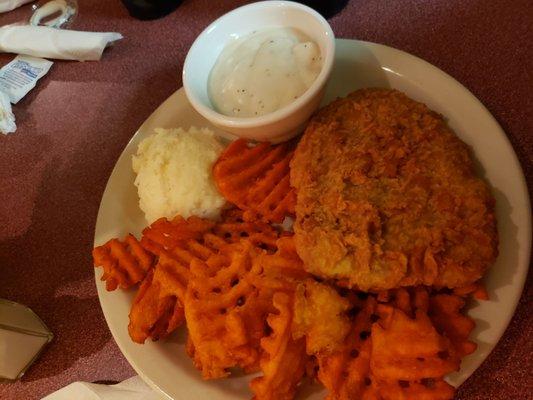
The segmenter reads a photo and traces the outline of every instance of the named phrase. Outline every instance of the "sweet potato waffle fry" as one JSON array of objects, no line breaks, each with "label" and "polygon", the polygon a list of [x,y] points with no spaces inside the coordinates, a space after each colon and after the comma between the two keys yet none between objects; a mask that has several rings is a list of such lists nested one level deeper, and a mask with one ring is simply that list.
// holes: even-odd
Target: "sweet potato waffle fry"
[{"label": "sweet potato waffle fry", "polygon": [[169,250],[188,242],[202,239],[205,234],[213,229],[216,224],[212,221],[192,216],[187,219],[177,216],[172,221],[165,218],[161,218],[152,223],[151,225],[143,230],[142,235],[141,242],[144,247],[148,249],[154,254],[159,255],[162,250]]},{"label": "sweet potato waffle fry", "polygon": [[400,381],[419,382],[425,379],[441,379],[447,374],[459,369],[459,361],[449,340],[437,332],[427,314],[420,310],[416,310],[414,320],[400,310],[388,305],[379,305],[377,311],[380,316],[380,321],[372,326],[371,335],[372,343],[371,366],[372,375],[379,381],[394,383]]},{"label": "sweet potato waffle fry", "polygon": [[316,354],[319,364],[318,379],[329,391],[328,399],[347,400],[361,398],[367,387],[371,382],[369,377],[371,345],[370,334],[372,320],[376,306],[374,298],[370,297],[366,300],[355,299],[349,314],[353,319],[350,332],[342,344],[340,349],[331,354]]},{"label": "sweet potato waffle fry", "polygon": [[373,383],[370,389],[366,392],[362,398],[364,400],[449,400],[453,399],[454,393],[454,388],[442,380],[425,379],[422,383],[401,381],[392,383],[386,382]]},{"label": "sweet potato waffle fry", "polygon": [[489,296],[487,290],[481,282],[477,282],[463,287],[453,289],[453,294],[454,294],[460,297],[465,297],[470,296],[478,300],[488,300]]},{"label": "sweet potato waffle fry", "polygon": [[[422,311],[427,314],[436,330],[450,340],[458,356],[463,357],[474,352],[477,346],[474,342],[468,340],[469,336],[476,325],[471,318],[461,313],[466,303],[465,299],[454,294],[449,294],[436,292],[431,293],[429,289],[424,287],[417,287],[408,289],[402,288],[388,291],[381,294],[381,300],[387,302],[413,318],[416,310]],[[469,295],[477,290],[477,287],[468,291]]]},{"label": "sweet potato waffle fry", "polygon": [[293,293],[296,286],[296,278],[305,274],[300,260],[296,258],[290,236],[278,239],[278,251],[272,255],[245,240],[238,244],[227,246],[220,254],[211,257],[205,262],[195,259],[191,264],[191,275],[185,299],[185,313],[191,341],[190,347],[195,366],[201,370],[204,378],[209,379],[228,376],[227,368],[238,366],[248,371],[257,370],[261,351],[260,340],[267,335],[270,329],[265,323],[268,315],[275,312],[272,298],[275,292]]},{"label": "sweet potato waffle fry", "polygon": [[253,379],[250,386],[257,400],[289,400],[293,399],[298,385],[304,374],[308,358],[305,352],[305,342],[303,338],[294,340],[291,333],[291,327],[293,316],[293,300],[289,294],[278,292],[273,295],[273,304],[278,313],[268,315],[267,322],[272,331],[270,335],[261,339],[261,346],[263,353],[260,362],[260,366],[264,376]]},{"label": "sweet potato waffle fry", "polygon": [[437,332],[427,315],[421,310],[415,311],[415,319],[411,318],[401,310],[388,305],[379,305],[377,311],[381,316],[380,322],[373,324],[371,333],[372,347],[370,363],[370,385],[368,392],[377,399],[389,400],[396,399],[411,399],[452,400],[455,390],[443,380],[445,375],[458,369],[460,360],[455,353],[452,345],[448,339]]},{"label": "sweet potato waffle fry", "polygon": [[262,298],[262,294],[244,279],[252,267],[251,245],[247,244],[244,246],[238,245],[227,254],[213,256],[205,262],[195,259],[191,264],[191,276],[185,298],[185,312],[190,340],[189,351],[195,365],[202,373],[204,379],[222,378],[228,375],[228,368],[239,366],[247,370],[257,370],[259,359],[259,342],[264,330],[264,321],[271,310],[269,302]]},{"label": "sweet potato waffle fry", "polygon": [[129,334],[135,342],[142,343],[149,337],[155,340],[166,336],[182,324],[184,317],[183,305],[185,300],[185,293],[190,276],[189,265],[194,258],[205,261],[229,244],[238,242],[245,237],[254,245],[271,252],[277,248],[276,241],[280,233],[267,224],[259,222],[244,222],[241,211],[233,210],[223,214],[221,222],[217,223],[193,217],[186,220],[179,218],[169,221],[165,219],[159,220],[144,230],[141,243],[160,258],[152,277],[144,281],[132,305],[130,315]]},{"label": "sweet potato waffle fry", "polygon": [[246,211],[246,215],[258,216],[268,221],[280,223],[287,215],[294,215],[294,210],[296,199],[295,191],[290,185],[289,166],[294,150],[294,143],[290,142],[277,145],[271,145],[267,143],[262,143],[252,146],[245,139],[239,139],[230,144],[217,161],[213,169],[213,175],[218,189],[226,199]]},{"label": "sweet potato waffle fry", "polygon": [[147,272],[152,268],[154,261],[154,257],[137,240],[133,235],[129,234],[123,241],[116,239],[111,239],[103,245],[94,248],[92,253],[93,257],[93,263],[95,267],[102,267],[104,271],[101,280],[106,282],[106,289],[109,291],[115,290],[119,286],[123,289],[127,289],[143,280]]},{"label": "sweet potato waffle fry", "polygon": [[[276,241],[279,236],[279,232],[268,224],[258,220],[244,221],[242,210],[232,209],[223,213],[220,221],[216,223],[212,221],[193,217],[186,220],[180,217],[170,221],[163,218],[155,222],[150,226],[143,230],[142,245],[158,256],[164,250],[171,250],[184,245],[195,246],[201,251],[197,244],[201,244],[211,249],[219,249],[228,243],[236,243],[246,237],[253,245],[272,252],[276,250]],[[209,254],[201,259],[208,259]]]},{"label": "sweet potato waffle fry", "polygon": [[293,236],[281,236],[276,242],[276,250],[275,254],[261,253],[255,257],[253,265],[252,273],[247,275],[248,281],[255,286],[276,291],[282,291],[291,292],[295,290],[296,283],[312,276],[305,271],[303,264],[296,251],[294,243]]},{"label": "sweet potato waffle fry", "polygon": [[[245,220],[243,211],[238,209],[231,209],[222,214],[222,221],[216,224],[213,229],[213,235],[219,238],[223,238],[227,243],[236,243],[243,239],[247,240],[254,246],[267,251],[269,253],[273,253],[277,251],[278,245],[277,241],[281,234],[279,230],[274,228],[269,224],[259,220],[250,218]],[[214,236],[209,236],[206,240],[214,240]],[[294,248],[294,255],[296,253]]]},{"label": "sweet potato waffle fry", "polygon": [[[155,340],[165,337],[183,323],[184,319],[183,301],[185,292],[190,274],[188,267],[188,262],[173,253],[164,251],[160,255],[158,264],[149,274],[142,283],[132,305],[128,330],[133,342],[142,343],[149,337]],[[191,256],[185,252],[185,256]]]},{"label": "sweet potato waffle fry", "polygon": [[475,322],[470,318],[460,312],[465,307],[465,300],[455,295],[441,294],[437,294],[430,297],[429,311],[429,315],[434,325],[439,332],[449,338],[459,356],[463,357],[474,352],[478,348],[476,344],[468,339],[475,326]]}]

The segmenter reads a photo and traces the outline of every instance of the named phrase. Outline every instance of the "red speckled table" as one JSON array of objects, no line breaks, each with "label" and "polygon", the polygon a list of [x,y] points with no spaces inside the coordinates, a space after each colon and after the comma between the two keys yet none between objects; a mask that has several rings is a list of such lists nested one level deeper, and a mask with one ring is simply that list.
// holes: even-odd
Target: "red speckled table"
[{"label": "red speckled table", "polygon": [[[19,130],[14,134],[0,139],[0,297],[27,304],[41,316],[55,334],[55,340],[19,383],[0,385],[0,399],[37,399],[73,381],[120,381],[134,374],[111,337],[98,302],[90,255],[97,212],[104,187],[119,154],[137,128],[159,104],[181,86],[180,73],[186,52],[196,36],[214,19],[246,1],[186,0],[176,12],[158,21],[140,22],[130,18],[118,0],[80,0],[80,13],[73,27],[82,30],[117,31],[126,36],[97,63],[56,62],[50,72],[26,98],[14,107]],[[506,131],[523,166],[529,187],[533,188],[532,160],[533,156],[533,7],[530,0],[351,0],[345,9],[330,21],[337,36],[383,43],[421,57],[458,79],[484,103]],[[462,400],[533,399],[533,341],[532,286],[530,277],[515,316],[503,338],[489,358],[459,390],[457,398]],[[11,13],[0,15],[0,25],[26,19],[30,8],[25,6]],[[0,66],[12,59],[11,55],[0,55]]]}]

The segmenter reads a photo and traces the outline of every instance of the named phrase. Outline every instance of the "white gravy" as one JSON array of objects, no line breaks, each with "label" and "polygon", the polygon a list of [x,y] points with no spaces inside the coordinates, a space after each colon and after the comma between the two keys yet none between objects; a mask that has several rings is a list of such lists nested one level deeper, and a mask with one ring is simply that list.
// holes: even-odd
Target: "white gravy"
[{"label": "white gravy", "polygon": [[267,114],[275,111],[292,102],[303,94],[312,84],[320,73],[322,66],[322,58],[318,46],[303,33],[293,28],[271,28],[255,32],[237,39],[225,47],[216,62],[209,76],[208,89],[211,102],[217,111],[228,116],[253,117]]}]

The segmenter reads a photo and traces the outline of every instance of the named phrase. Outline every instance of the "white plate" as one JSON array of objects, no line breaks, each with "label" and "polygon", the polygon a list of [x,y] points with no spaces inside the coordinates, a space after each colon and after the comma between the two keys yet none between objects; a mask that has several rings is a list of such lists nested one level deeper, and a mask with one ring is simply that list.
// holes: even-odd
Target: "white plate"
[{"label": "white plate", "polygon": [[[478,345],[478,351],[464,359],[461,371],[449,377],[452,384],[458,386],[468,378],[490,353],[504,332],[513,314],[521,293],[527,273],[531,246],[531,213],[525,180],[517,158],[505,134],[492,116],[470,92],[455,80],[435,67],[411,55],[382,45],[350,40],[338,40],[335,65],[324,103],[359,88],[375,86],[396,88],[447,117],[449,124],[459,137],[473,148],[479,167],[479,172],[490,183],[495,197],[500,243],[500,256],[486,277],[486,285],[492,300],[473,305],[469,313],[476,320],[477,326],[473,336]],[[184,352],[184,330],[167,340],[137,345],[130,340],[127,331],[129,308],[134,293],[121,291],[107,292],[104,284],[100,281],[101,269],[96,269],[98,295],[107,323],[120,349],[134,368],[145,381],[171,399],[247,399],[251,397],[247,385],[249,378],[240,376],[218,381],[203,381]],[[96,225],[95,245],[99,245],[113,237],[122,237],[129,232],[139,234],[146,222],[137,204],[137,197],[130,160],[140,140],[152,133],[155,127],[173,128],[210,125],[191,108],[181,88],[170,97],[147,119],[126,147],[115,166],[102,199]],[[306,399],[323,399],[323,393],[316,389],[306,390]]]}]

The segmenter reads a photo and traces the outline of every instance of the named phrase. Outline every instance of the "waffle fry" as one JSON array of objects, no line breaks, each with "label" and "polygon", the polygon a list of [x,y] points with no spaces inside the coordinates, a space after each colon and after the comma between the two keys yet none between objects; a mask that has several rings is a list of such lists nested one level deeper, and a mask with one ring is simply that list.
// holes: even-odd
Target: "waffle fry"
[{"label": "waffle fry", "polygon": [[458,370],[459,366],[459,361],[449,340],[437,332],[427,314],[421,311],[416,311],[414,320],[402,311],[387,305],[381,305],[377,307],[377,312],[380,317],[380,322],[373,325],[371,330],[372,342],[372,348],[371,369],[374,376],[383,381],[419,381],[430,378],[435,379],[440,379],[448,373]]},{"label": "waffle fry", "polygon": [[427,313],[429,306],[429,293],[427,288],[420,285],[419,287],[394,289],[382,292],[377,295],[378,302],[382,303],[386,303],[393,306],[413,318],[416,310],[420,310]]},{"label": "waffle fry", "polygon": [[264,328],[264,321],[270,310],[268,304],[257,290],[244,279],[252,267],[252,256],[250,243],[243,245],[236,245],[228,254],[213,256],[205,262],[196,259],[191,262],[191,276],[185,298],[185,312],[191,345],[194,364],[202,373],[204,379],[222,378],[228,375],[228,368],[239,366],[248,370],[257,370],[259,359],[259,343],[262,333],[257,338],[257,326]]},{"label": "waffle fry", "polygon": [[454,388],[442,380],[433,380],[427,379],[422,383],[402,381],[393,383],[387,382],[372,381],[371,386],[365,393],[363,400],[452,400],[455,392]]},{"label": "waffle fry", "polygon": [[304,375],[308,357],[305,352],[305,342],[303,338],[293,340],[291,333],[291,324],[293,316],[293,299],[285,293],[279,292],[273,295],[273,304],[279,313],[268,315],[267,322],[272,331],[270,335],[261,339],[261,346],[263,353],[260,364],[263,376],[253,379],[250,385],[256,400],[288,400],[293,399],[298,385]]},{"label": "waffle fry", "polygon": [[[465,305],[465,299],[455,294],[434,293],[430,293],[428,288],[424,287],[417,287],[408,289],[402,288],[380,293],[381,300],[387,302],[411,317],[414,317],[415,309],[427,313],[432,323],[439,333],[447,337],[451,341],[455,351],[459,357],[463,357],[475,351],[478,345],[467,339],[476,325],[473,320],[461,312]],[[464,296],[468,296],[477,291],[480,286],[476,284],[471,287],[463,289],[460,291]]]},{"label": "waffle fry", "polygon": [[[277,241],[280,236],[280,232],[269,224],[257,219],[249,219],[245,220],[243,211],[238,209],[232,209],[223,213],[221,222],[215,225],[212,233],[219,238],[224,238],[227,243],[236,243],[243,239],[247,240],[254,246],[267,251],[267,253],[273,253],[278,250],[278,245]],[[208,241],[215,238],[211,236],[204,239]]]},{"label": "waffle fry", "polygon": [[115,290],[119,286],[124,289],[127,289],[142,281],[148,272],[153,266],[154,258],[137,240],[133,235],[128,234],[123,241],[116,239],[112,239],[103,245],[94,248],[92,253],[93,257],[93,263],[95,267],[102,267],[104,271],[101,280],[106,282],[106,289],[109,291]]},{"label": "waffle fry", "polygon": [[[140,243],[152,253],[158,255],[164,250],[168,251],[187,243],[191,247],[196,242],[197,251],[205,251],[200,245],[217,251],[228,243],[236,243],[245,237],[256,246],[272,252],[276,250],[276,241],[279,236],[279,231],[267,224],[257,220],[245,221],[241,210],[234,209],[225,211],[222,215],[220,222],[216,223],[212,221],[190,216],[188,220],[178,217],[170,221],[163,218],[156,221],[150,226],[143,230],[143,236]],[[210,252],[201,258],[205,260],[212,253]]]},{"label": "waffle fry", "polygon": [[143,343],[149,337],[155,340],[165,337],[172,332],[184,322],[183,300],[190,273],[188,266],[188,262],[171,253],[165,251],[161,253],[158,263],[143,282],[133,302],[129,317],[130,321],[128,328],[130,336],[134,342]]},{"label": "waffle fry", "polygon": [[192,217],[186,220],[180,217],[170,220],[160,219],[144,230],[141,244],[159,257],[159,261],[152,276],[144,281],[134,300],[130,313],[129,334],[135,342],[142,343],[149,337],[155,340],[165,337],[182,324],[184,317],[183,307],[186,288],[190,274],[189,269],[191,261],[195,258],[205,261],[211,256],[217,254],[226,246],[246,238],[255,246],[274,252],[277,248],[276,241],[280,233],[269,225],[259,221],[244,221],[240,210],[232,210],[224,213],[219,223]]},{"label": "waffle fry", "polygon": [[488,300],[489,296],[487,290],[481,282],[477,282],[460,288],[455,288],[452,293],[460,297],[464,297],[471,296],[475,299],[480,300]]},{"label": "waffle fry", "polygon": [[455,295],[438,294],[430,297],[430,303],[429,314],[433,324],[439,332],[449,338],[459,356],[463,357],[474,352],[478,348],[476,344],[468,339],[475,326],[475,322],[469,317],[460,313],[465,305],[465,300]]},{"label": "waffle fry", "polygon": [[350,332],[344,341],[341,348],[332,354],[318,354],[319,369],[318,376],[319,380],[329,391],[328,399],[343,400],[362,398],[369,382],[371,349],[370,333],[372,320],[376,307],[376,301],[372,296],[365,300],[356,299],[349,314],[353,316],[353,320]]},{"label": "waffle fry", "polygon": [[298,282],[311,277],[311,275],[305,271],[303,264],[296,251],[293,236],[282,236],[276,242],[276,251],[274,254],[262,253],[257,256],[253,265],[253,273],[246,276],[250,283],[258,287],[267,288],[273,291],[283,291],[292,293],[295,289]]},{"label": "waffle fry", "polygon": [[159,255],[164,250],[170,250],[186,242],[193,240],[200,240],[205,234],[213,229],[216,224],[212,221],[192,216],[187,219],[178,216],[172,220],[168,220],[165,218],[161,218],[152,223],[149,227],[145,228],[141,240],[142,245],[154,254]]},{"label": "waffle fry", "polygon": [[262,143],[252,146],[244,139],[239,139],[230,144],[217,161],[213,169],[213,175],[218,189],[226,199],[246,212],[246,216],[258,216],[272,222],[282,222],[286,215],[294,215],[294,210],[296,199],[295,190],[290,186],[289,169],[289,164],[294,151],[293,143],[285,143],[278,145],[271,145],[267,143]]},{"label": "waffle fry", "polygon": [[296,286],[296,277],[307,276],[292,244],[292,237],[283,237],[277,240],[278,252],[271,254],[255,246],[247,239],[238,244],[228,245],[220,254],[210,257],[205,263],[195,259],[191,264],[191,276],[185,298],[185,312],[192,345],[194,363],[205,379],[209,379],[228,376],[227,368],[238,366],[248,371],[255,370],[259,367],[260,347],[260,340],[267,335],[270,329],[265,323],[268,315],[276,311],[272,299],[275,292],[293,293]]}]

